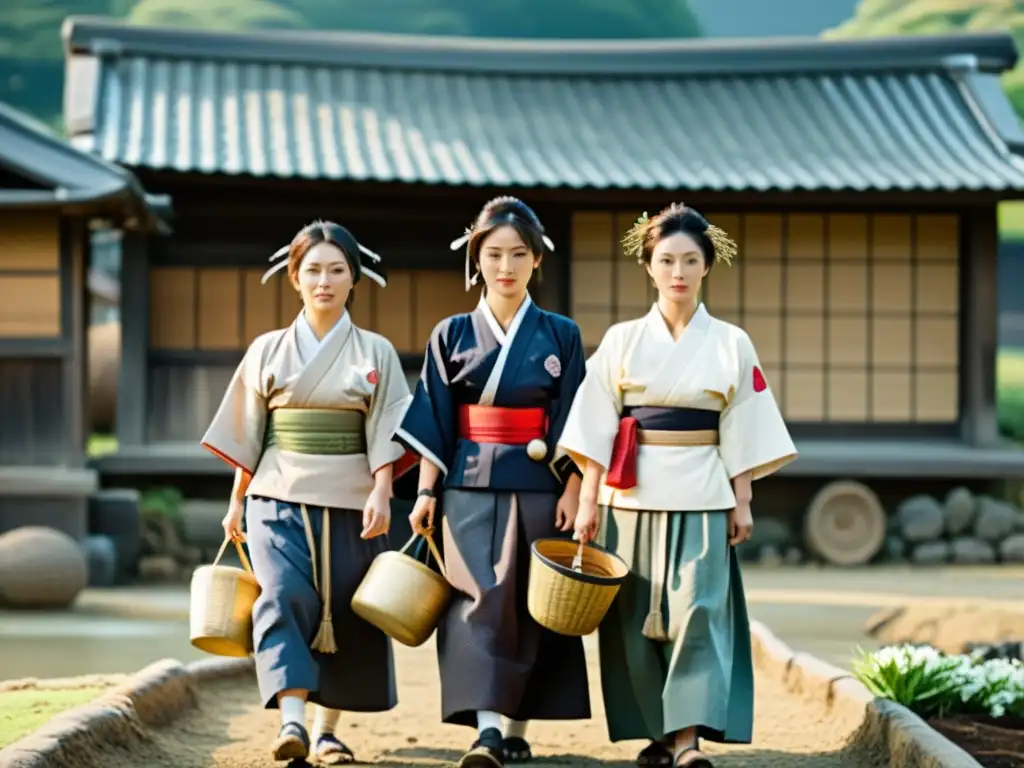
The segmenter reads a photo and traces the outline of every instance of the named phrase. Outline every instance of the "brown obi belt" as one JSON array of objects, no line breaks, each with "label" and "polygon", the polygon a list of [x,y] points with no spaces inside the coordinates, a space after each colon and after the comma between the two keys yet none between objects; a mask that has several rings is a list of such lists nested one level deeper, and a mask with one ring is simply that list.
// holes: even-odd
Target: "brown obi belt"
[{"label": "brown obi belt", "polygon": [[692,408],[677,408],[650,406],[626,406],[622,413],[605,482],[608,487],[625,490],[635,487],[637,482],[637,470],[636,466],[639,445],[682,447],[709,446],[718,445],[720,412],[711,410]]},{"label": "brown obi belt", "polygon": [[538,407],[523,407],[519,408],[472,405],[464,405],[458,408],[458,429],[459,437],[473,442],[509,445],[525,445],[530,458],[540,462],[547,454],[548,448],[545,440],[548,420],[546,409]]}]

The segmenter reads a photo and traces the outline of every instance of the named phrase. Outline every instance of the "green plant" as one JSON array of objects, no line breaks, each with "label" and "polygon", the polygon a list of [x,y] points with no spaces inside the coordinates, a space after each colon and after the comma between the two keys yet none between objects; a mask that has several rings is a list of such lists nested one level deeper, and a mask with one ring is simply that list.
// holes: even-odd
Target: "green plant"
[{"label": "green plant", "polygon": [[961,685],[960,660],[944,656],[933,648],[906,646],[887,647],[871,653],[858,649],[853,665],[854,674],[874,696],[899,703],[923,717],[936,716],[942,717],[957,709]]},{"label": "green plant", "polygon": [[1024,716],[1024,666],[1017,660],[995,659],[985,661],[965,655],[946,655],[931,647],[903,645],[886,647],[870,653],[858,649],[853,665],[854,674],[874,696],[899,703],[922,717],[943,717],[957,714],[986,715],[998,718],[1007,715]]}]

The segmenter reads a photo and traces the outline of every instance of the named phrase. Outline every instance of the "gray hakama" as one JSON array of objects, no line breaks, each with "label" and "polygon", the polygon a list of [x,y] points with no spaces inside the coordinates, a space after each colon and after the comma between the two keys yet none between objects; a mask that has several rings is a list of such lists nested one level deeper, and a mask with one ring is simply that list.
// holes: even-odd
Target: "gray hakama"
[{"label": "gray hakama", "polygon": [[540,492],[499,492],[457,489],[445,491],[443,498],[444,557],[449,581],[453,587],[451,600],[438,628],[437,646],[442,694],[443,722],[476,727],[476,711],[493,711],[517,720],[556,719],[587,719],[591,716],[586,662],[581,638],[558,635],[536,624],[526,608],[531,543],[541,538],[566,536],[555,527],[556,494]]},{"label": "gray hakama", "polygon": [[[656,740],[681,729],[697,726],[699,738],[715,742],[751,743],[753,722],[754,685],[748,617],[738,561],[727,535],[728,512],[646,512],[603,507],[600,542],[623,558],[632,571],[599,628],[599,652],[607,723],[611,741],[639,739]],[[648,639],[643,632],[655,614],[651,600],[654,563],[664,564],[663,590],[660,620],[667,642]],[[658,534],[656,522],[659,515],[667,515],[664,541]]]},{"label": "gray hakama", "polygon": [[[389,548],[387,534],[367,540],[361,539],[362,511],[330,508],[330,555],[331,612],[338,651],[325,654],[310,647],[320,625],[322,604],[317,588],[300,505],[254,496],[246,500],[246,526],[251,562],[262,591],[252,611],[257,678],[261,696],[267,708],[277,708],[276,694],[287,689],[309,690],[308,701],[332,709],[374,713],[391,709],[398,704],[391,641],[383,632],[354,614],[349,604],[374,557]],[[322,507],[307,507],[319,564],[322,532]]]}]

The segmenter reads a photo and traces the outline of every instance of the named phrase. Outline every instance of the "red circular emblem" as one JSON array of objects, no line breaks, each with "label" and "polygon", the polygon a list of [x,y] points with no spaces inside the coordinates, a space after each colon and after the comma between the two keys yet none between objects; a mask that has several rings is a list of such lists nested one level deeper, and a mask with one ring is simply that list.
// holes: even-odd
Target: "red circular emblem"
[{"label": "red circular emblem", "polygon": [[378,374],[376,370],[371,370],[367,375],[367,380],[370,384],[375,385],[379,382],[379,378]]}]

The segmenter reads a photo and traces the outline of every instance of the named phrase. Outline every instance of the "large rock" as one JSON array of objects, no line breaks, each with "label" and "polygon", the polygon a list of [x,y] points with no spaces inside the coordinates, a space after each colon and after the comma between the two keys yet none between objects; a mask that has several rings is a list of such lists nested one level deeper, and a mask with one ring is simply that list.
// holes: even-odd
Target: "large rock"
[{"label": "large rock", "polygon": [[1024,562],[1024,534],[1013,534],[1002,541],[999,546],[1000,557],[1003,561],[1008,562],[1020,563]]},{"label": "large rock", "polygon": [[901,562],[905,559],[907,546],[905,541],[899,535],[888,535],[885,540],[885,549],[886,559],[892,562]]},{"label": "large rock", "polygon": [[977,507],[976,501],[970,490],[965,487],[959,487],[950,491],[946,497],[944,506],[945,524],[946,533],[952,536],[957,536],[969,530],[975,518]]},{"label": "large rock", "polygon": [[1017,519],[1018,510],[1012,505],[989,497],[981,496],[978,500],[978,510],[974,525],[974,535],[978,538],[994,543],[998,542],[1012,533]]},{"label": "large rock", "polygon": [[951,542],[952,561],[962,564],[982,564],[993,563],[996,559],[996,550],[992,545],[983,540],[970,537],[958,537]]},{"label": "large rock", "polygon": [[0,605],[18,608],[67,608],[87,585],[89,575],[86,557],[78,542],[70,536],[54,529],[37,526],[27,526],[10,531],[0,536]]},{"label": "large rock", "polygon": [[900,524],[900,531],[903,538],[909,543],[934,541],[942,536],[945,526],[945,514],[943,508],[938,501],[928,495],[918,495],[904,500],[898,507],[897,514]]},{"label": "large rock", "polygon": [[949,561],[951,554],[950,544],[945,541],[932,541],[919,544],[914,548],[910,558],[912,562],[919,565],[933,565],[945,563]]}]

